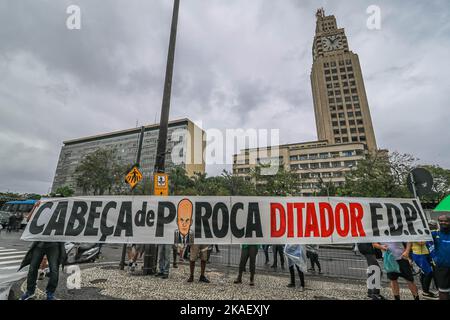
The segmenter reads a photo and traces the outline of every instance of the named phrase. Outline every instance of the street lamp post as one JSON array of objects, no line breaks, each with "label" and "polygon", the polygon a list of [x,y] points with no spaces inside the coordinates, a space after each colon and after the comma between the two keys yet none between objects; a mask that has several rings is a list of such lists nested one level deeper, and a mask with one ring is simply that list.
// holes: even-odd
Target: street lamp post
[{"label": "street lamp post", "polygon": [[[165,173],[165,165],[166,147],[168,126],[170,106],[172,82],[176,40],[178,16],[180,0],[174,0],[173,14],[172,18],[171,29],[167,62],[165,78],[165,82],[159,128],[158,144],[157,149],[154,173]],[[155,244],[150,244],[145,246],[144,264],[143,271],[144,275],[152,274],[156,273],[157,255],[157,248]]]}]

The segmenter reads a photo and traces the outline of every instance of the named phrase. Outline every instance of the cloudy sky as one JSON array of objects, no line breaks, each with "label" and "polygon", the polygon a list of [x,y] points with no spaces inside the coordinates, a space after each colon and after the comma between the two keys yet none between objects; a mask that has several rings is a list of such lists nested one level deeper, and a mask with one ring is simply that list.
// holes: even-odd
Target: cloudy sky
[{"label": "cloudy sky", "polygon": [[[379,147],[415,155],[424,163],[437,164],[450,169],[450,62],[450,8],[448,0],[372,0],[368,1],[358,0],[181,0],[170,119],[187,118],[202,122],[204,129],[216,128],[222,130],[239,128],[280,129],[280,143],[290,143],[317,140],[309,78],[312,62],[311,50],[315,27],[315,10],[322,5],[328,14],[336,15],[339,27],[345,27],[351,50],[359,54],[376,135]],[[135,127],[138,118],[140,124],[154,123],[160,112],[173,0],[1,0],[0,8],[0,191],[48,193],[52,181],[63,140]],[[74,4],[81,8],[81,30],[70,30],[66,27],[67,7]],[[368,30],[366,23],[369,16],[366,11],[370,5],[377,5],[381,10],[381,30]],[[208,173],[214,175],[226,166],[208,166]]]}]

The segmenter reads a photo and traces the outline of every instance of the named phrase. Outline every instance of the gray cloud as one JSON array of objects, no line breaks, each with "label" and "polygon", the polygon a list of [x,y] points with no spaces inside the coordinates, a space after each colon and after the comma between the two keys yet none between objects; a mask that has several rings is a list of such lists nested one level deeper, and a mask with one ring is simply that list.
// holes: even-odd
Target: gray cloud
[{"label": "gray cloud", "polygon": [[[450,11],[447,0],[421,1],[360,0],[320,1],[287,0],[283,1],[259,0],[181,0],[171,112],[171,119],[186,117],[202,121],[204,128],[253,128],[280,129],[280,143],[290,143],[317,139],[309,76],[312,64],[311,49],[315,28],[315,10],[321,6],[338,18],[338,25],[346,29],[351,49],[360,57],[377,140],[380,147],[411,153],[425,162],[450,167],[450,149],[447,141],[450,136],[448,121],[450,115],[448,91],[450,82],[448,56],[450,49]],[[3,0],[0,4],[0,143],[0,190],[46,193],[52,182],[61,145],[63,140],[133,127],[137,123],[153,123],[160,111],[172,6],[172,1],[79,0],[67,1]],[[82,30],[66,29],[66,7],[74,3],[81,7]],[[382,29],[374,32],[366,28],[367,6],[377,4],[382,12]],[[208,166],[209,174],[219,173],[223,166]]]}]

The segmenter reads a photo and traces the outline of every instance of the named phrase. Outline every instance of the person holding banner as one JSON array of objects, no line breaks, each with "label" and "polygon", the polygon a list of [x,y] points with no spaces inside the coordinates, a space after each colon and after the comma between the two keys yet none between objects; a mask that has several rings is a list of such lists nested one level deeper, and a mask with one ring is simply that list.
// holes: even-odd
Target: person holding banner
[{"label": "person holding banner", "polygon": [[447,215],[443,215],[438,218],[440,229],[441,230],[432,232],[433,242],[428,244],[429,246],[431,256],[436,265],[435,272],[435,276],[437,281],[439,292],[439,300],[450,300],[450,217]]},{"label": "person holding banner", "polygon": [[307,270],[307,264],[306,249],[305,245],[286,245],[284,251],[284,255],[285,253],[287,259],[290,273],[290,283],[286,286],[290,288],[295,288],[295,274],[294,265],[297,270],[300,280],[300,290],[302,293],[305,289],[305,281],[304,274]]},{"label": "person holding banner", "polygon": [[249,285],[254,287],[254,279],[256,267],[256,258],[258,251],[260,247],[259,245],[242,245],[241,248],[241,254],[239,268],[239,273],[237,279],[233,283],[238,284],[242,283],[242,275],[245,269],[246,264],[250,257],[250,281]]},{"label": "person holding banner", "polygon": [[201,274],[199,280],[199,282],[210,283],[209,279],[206,278],[205,273],[207,259],[207,255],[208,245],[194,245],[194,244],[190,246],[190,276],[187,282],[193,282],[195,269],[196,260],[200,257],[201,263]]},{"label": "person holding banner", "polygon": [[407,282],[408,287],[413,295],[414,300],[419,300],[418,289],[414,282],[414,278],[409,258],[411,247],[411,243],[407,243],[406,249],[402,242],[391,242],[389,243],[374,243],[373,246],[378,249],[382,250],[383,252],[390,251],[398,264],[399,265],[400,273],[396,272],[388,272],[387,276],[391,283],[391,287],[395,300],[400,300],[400,292],[399,288],[398,279],[400,277],[404,278]]},{"label": "person holding banner", "polygon": [[[368,267],[367,272],[367,276],[369,280],[373,273],[370,273],[370,269],[375,268],[379,269],[380,281],[381,279],[381,269],[379,264],[377,260],[382,258],[382,254],[380,250],[373,247],[372,243],[359,243],[358,248],[359,252],[363,255],[367,262]],[[367,296],[373,300],[386,300],[380,293],[380,288],[368,288]]]},{"label": "person holding banner", "polygon": [[271,268],[276,269],[277,267],[277,254],[279,255],[280,259],[281,269],[284,270],[284,266],[285,262],[284,257],[284,245],[274,245],[276,244],[272,245],[272,246],[274,261],[272,266],[271,267]]}]

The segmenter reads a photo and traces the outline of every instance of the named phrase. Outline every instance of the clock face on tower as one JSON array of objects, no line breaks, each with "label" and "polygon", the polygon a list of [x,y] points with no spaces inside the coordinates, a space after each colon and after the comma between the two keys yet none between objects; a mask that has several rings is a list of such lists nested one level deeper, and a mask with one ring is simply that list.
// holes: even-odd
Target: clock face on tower
[{"label": "clock face on tower", "polygon": [[322,42],[323,50],[326,51],[330,51],[342,49],[344,48],[343,40],[341,36],[339,35],[330,35],[332,36],[327,36],[322,38]]}]

